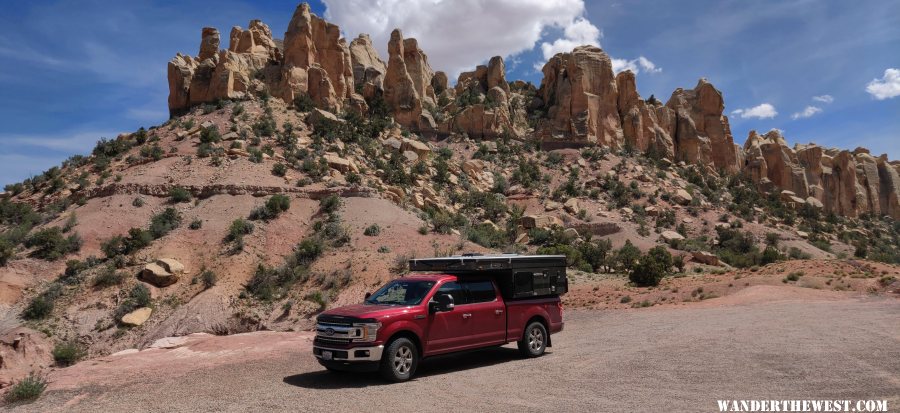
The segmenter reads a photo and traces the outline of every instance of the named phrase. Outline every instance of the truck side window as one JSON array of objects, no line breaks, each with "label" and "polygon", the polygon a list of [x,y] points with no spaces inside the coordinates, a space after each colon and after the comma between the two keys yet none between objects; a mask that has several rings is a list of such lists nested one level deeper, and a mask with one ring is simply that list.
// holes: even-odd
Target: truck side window
[{"label": "truck side window", "polygon": [[514,277],[515,289],[515,295],[526,294],[531,295],[534,289],[533,282],[533,277],[534,277],[532,272],[517,272]]},{"label": "truck side window", "polygon": [[496,293],[492,281],[471,281],[462,283],[468,293],[469,303],[473,303],[490,302],[496,300]]},{"label": "truck side window", "polygon": [[436,295],[443,294],[448,294],[452,296],[454,300],[454,305],[467,304],[468,300],[466,298],[465,292],[463,288],[456,282],[448,282],[440,286]]}]

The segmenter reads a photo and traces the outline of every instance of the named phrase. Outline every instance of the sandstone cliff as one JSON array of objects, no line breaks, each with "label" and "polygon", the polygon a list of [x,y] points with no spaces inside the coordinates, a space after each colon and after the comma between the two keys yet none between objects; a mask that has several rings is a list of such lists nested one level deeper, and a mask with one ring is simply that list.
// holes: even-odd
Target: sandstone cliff
[{"label": "sandstone cliff", "polygon": [[[453,86],[444,72],[434,70],[416,39],[404,37],[398,28],[391,33],[386,61],[381,59],[368,35],[361,34],[348,44],[336,26],[311,13],[307,3],[297,6],[280,47],[268,26],[258,20],[251,21],[248,29],[231,28],[228,48],[220,50],[220,32],[214,28],[203,28],[198,57],[177,54],[168,64],[170,112],[175,116],[198,104],[225,99],[249,99],[263,91],[290,104],[305,96],[318,108],[339,112],[353,110],[365,114],[372,99],[382,99],[397,125],[430,137],[459,134],[478,139],[492,139],[502,136],[522,138],[531,135],[548,149],[596,145],[617,149],[630,149],[650,156],[700,165],[709,173],[744,173],[763,191],[787,191],[784,199],[810,204],[841,215],[854,216],[864,213],[900,217],[900,165],[882,156],[877,158],[860,148],[851,152],[822,148],[813,144],[790,148],[777,130],[761,136],[752,131],[743,148],[734,143],[722,93],[704,78],[692,89],[677,88],[665,104],[654,98],[644,100],[638,93],[633,72],[614,73],[609,55],[596,46],[580,46],[569,52],[556,54],[542,68],[543,77],[538,90],[520,81],[507,82],[504,60],[499,55],[470,71],[461,73]],[[534,130],[527,125],[530,117]]]}]

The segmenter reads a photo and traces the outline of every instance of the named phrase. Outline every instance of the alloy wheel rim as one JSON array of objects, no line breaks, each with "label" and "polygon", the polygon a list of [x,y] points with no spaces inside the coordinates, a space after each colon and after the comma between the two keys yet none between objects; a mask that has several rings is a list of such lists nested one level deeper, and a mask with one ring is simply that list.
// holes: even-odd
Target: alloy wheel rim
[{"label": "alloy wheel rim", "polygon": [[535,328],[530,331],[529,337],[529,346],[533,352],[539,351],[542,346],[543,342],[543,335],[539,328]]},{"label": "alloy wheel rim", "polygon": [[396,352],[393,360],[394,370],[399,374],[404,375],[409,373],[411,369],[413,358],[412,352],[410,348],[406,346],[401,346]]}]

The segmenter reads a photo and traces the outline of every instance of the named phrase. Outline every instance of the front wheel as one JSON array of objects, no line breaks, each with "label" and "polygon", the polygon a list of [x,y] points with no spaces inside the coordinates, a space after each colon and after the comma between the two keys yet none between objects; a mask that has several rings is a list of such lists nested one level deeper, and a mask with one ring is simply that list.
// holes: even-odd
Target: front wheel
[{"label": "front wheel", "polygon": [[517,343],[520,352],[525,356],[530,358],[542,356],[546,349],[548,334],[546,329],[542,323],[538,322],[533,322],[526,327],[526,328],[522,338]]},{"label": "front wheel", "polygon": [[411,340],[402,337],[394,340],[386,347],[382,357],[380,369],[381,374],[386,380],[394,382],[402,382],[410,379],[415,372],[419,360],[417,347]]}]

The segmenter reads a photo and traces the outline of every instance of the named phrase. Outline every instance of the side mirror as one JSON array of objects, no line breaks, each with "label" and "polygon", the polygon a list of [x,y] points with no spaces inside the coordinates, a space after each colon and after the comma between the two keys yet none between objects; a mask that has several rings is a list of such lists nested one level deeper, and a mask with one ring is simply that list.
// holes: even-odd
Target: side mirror
[{"label": "side mirror", "polygon": [[441,294],[435,296],[433,300],[429,302],[429,310],[431,313],[451,311],[454,307],[454,300],[452,296],[448,294]]},{"label": "side mirror", "polygon": [[366,299],[370,298],[372,294],[370,293],[372,292],[366,292],[364,298],[365,299]]}]

